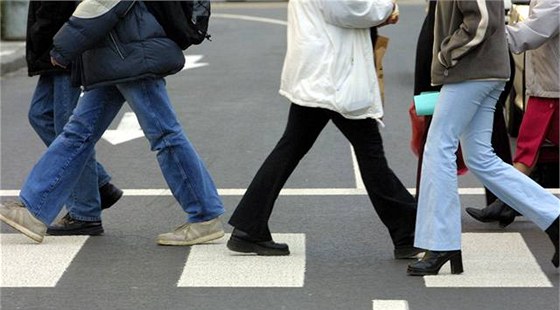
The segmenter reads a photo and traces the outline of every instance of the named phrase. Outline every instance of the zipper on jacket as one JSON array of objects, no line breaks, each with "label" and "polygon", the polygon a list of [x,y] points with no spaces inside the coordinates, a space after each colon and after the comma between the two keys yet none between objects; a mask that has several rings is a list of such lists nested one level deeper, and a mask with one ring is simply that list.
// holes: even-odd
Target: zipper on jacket
[{"label": "zipper on jacket", "polygon": [[125,58],[116,41],[111,31],[109,34],[109,35],[114,45],[117,52],[121,58],[122,59],[124,60]]}]

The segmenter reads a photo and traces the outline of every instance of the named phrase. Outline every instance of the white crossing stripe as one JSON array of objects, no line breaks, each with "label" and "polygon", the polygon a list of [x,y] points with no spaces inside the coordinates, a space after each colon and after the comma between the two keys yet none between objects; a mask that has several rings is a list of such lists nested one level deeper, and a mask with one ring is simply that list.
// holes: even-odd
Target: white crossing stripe
[{"label": "white crossing stripe", "polygon": [[57,283],[76,255],[85,243],[89,236],[47,236],[40,245],[21,234],[17,234],[0,234],[0,262],[1,268],[0,283],[0,287],[55,287]]},{"label": "white crossing stripe", "polygon": [[[360,196],[367,195],[366,190],[361,188],[286,188],[281,190],[280,195],[283,196]],[[170,190],[166,188],[162,188],[160,189],[123,189],[125,196],[171,196],[172,194]],[[246,190],[247,189],[235,188],[227,188],[218,190],[219,195],[224,196],[243,196]],[[458,191],[460,195],[484,195],[485,193],[484,188],[459,188]],[[0,197],[15,197],[19,195],[20,190],[0,190]],[[547,191],[555,195],[560,195],[560,189],[556,188],[546,188]],[[416,191],[414,187],[406,189],[413,195],[414,195]]]},{"label": "white crossing stripe", "polygon": [[273,238],[276,242],[287,243],[290,248],[290,256],[261,256],[236,253],[228,250],[225,245],[225,241],[229,239],[230,234],[226,234],[220,243],[205,244],[193,246],[188,257],[182,274],[178,282],[178,287],[303,287],[305,274],[305,234],[273,234]]},{"label": "white crossing stripe", "polygon": [[[446,263],[437,276],[424,276],[425,287],[553,287],[552,283],[544,273],[519,233],[463,233],[462,238],[463,249],[462,253],[464,273],[457,275],[452,275],[450,271],[450,264]],[[550,248],[552,253],[552,244]]]},{"label": "white crossing stripe", "polygon": [[409,310],[408,302],[405,300],[373,300],[373,310]]}]

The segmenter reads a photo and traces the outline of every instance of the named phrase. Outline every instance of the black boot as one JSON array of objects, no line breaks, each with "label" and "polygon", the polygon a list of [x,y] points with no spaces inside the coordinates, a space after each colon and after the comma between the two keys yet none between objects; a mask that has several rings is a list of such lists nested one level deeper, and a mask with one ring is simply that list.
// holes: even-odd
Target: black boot
[{"label": "black boot", "polygon": [[496,198],[496,200],[485,208],[481,209],[471,208],[466,208],[466,212],[474,218],[482,222],[493,222],[498,221],[500,226],[503,228],[509,225],[514,221],[516,216],[520,214],[500,200]]},{"label": "black boot", "polygon": [[463,272],[462,257],[461,250],[455,250],[453,251],[426,251],[424,257],[420,260],[416,262],[409,265],[407,271],[408,275],[415,276],[433,275],[437,275],[441,267],[448,261],[450,261],[452,274],[459,274]]},{"label": "black boot", "polygon": [[551,226],[545,230],[555,247],[555,253],[551,261],[554,266],[558,268],[559,266],[559,221],[560,217],[553,222]]},{"label": "black boot", "polygon": [[236,252],[245,253],[254,253],[258,255],[267,256],[280,256],[289,255],[290,253],[288,245],[283,243],[277,243],[272,240],[261,240],[250,235],[244,232],[234,228],[230,238],[227,243],[227,248],[232,251]]}]

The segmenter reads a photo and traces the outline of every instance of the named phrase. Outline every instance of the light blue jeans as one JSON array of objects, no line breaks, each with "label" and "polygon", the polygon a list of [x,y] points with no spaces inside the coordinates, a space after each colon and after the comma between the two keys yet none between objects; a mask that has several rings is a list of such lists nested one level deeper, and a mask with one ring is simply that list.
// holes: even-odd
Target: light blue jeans
[{"label": "light blue jeans", "polygon": [[[28,116],[29,122],[42,141],[48,146],[52,143],[58,134],[62,132],[64,126],[67,122],[78,101],[81,91],[80,87],[72,87],[70,74],[60,74],[44,75],[40,76],[32,98]],[[66,207],[73,218],[84,221],[99,221],[101,217],[101,212],[99,194],[99,188],[109,182],[111,178],[102,165],[97,163],[94,154],[88,161],[74,189],[66,202]]]},{"label": "light blue jeans", "polygon": [[[95,145],[115,117],[126,100],[135,113],[153,151],[157,152],[157,158],[164,176],[174,196],[188,215],[188,222],[198,222],[210,220],[224,213],[224,209],[211,176],[183,131],[169,100],[163,79],[144,79],[136,81],[98,88],[85,92],[79,100],[77,106],[61,134],[56,138],[33,168],[23,186],[20,195],[21,200],[32,214],[48,225],[53,221],[70,195],[71,189],[76,185],[80,175],[92,153]],[[133,161],[134,154],[130,154]]]},{"label": "light blue jeans", "polygon": [[437,251],[457,250],[461,248],[461,208],[457,185],[456,151],[460,140],[465,161],[470,171],[501,200],[528,218],[545,231],[560,214],[560,200],[523,174],[497,157],[491,145],[492,125],[497,100],[505,85],[503,81],[469,81],[459,83],[443,85],[431,123],[424,152],[419,196],[415,238],[415,247]]}]

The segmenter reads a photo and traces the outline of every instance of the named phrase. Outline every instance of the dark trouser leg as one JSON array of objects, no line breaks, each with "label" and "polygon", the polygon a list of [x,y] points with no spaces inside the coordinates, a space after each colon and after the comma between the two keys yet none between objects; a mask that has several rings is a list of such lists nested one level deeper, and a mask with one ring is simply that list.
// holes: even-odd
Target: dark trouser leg
[{"label": "dark trouser leg", "polygon": [[268,226],[268,222],[275,202],[283,186],[299,162],[312,146],[318,136],[330,119],[325,111],[321,109],[304,107],[292,104],[290,109],[287,126],[283,135],[276,146],[261,166],[229,221],[232,226],[249,234],[253,237],[263,240],[270,240],[271,236]]},{"label": "dark trouser leg", "polygon": [[416,186],[416,199],[418,200],[419,197],[420,187],[421,171],[423,159],[423,155],[428,133],[432,118],[431,116],[425,116],[426,120],[425,126],[426,126],[423,137],[421,146],[419,152],[417,165]]},{"label": "dark trouser leg", "polygon": [[381,220],[388,229],[391,237],[396,248],[408,246],[413,246],[416,216],[416,201],[389,167],[384,154],[382,139],[378,129],[378,124],[374,119],[350,120],[338,115],[333,115],[332,120],[354,147],[355,152],[363,181],[371,201]]}]

